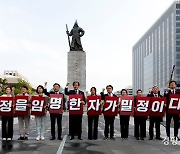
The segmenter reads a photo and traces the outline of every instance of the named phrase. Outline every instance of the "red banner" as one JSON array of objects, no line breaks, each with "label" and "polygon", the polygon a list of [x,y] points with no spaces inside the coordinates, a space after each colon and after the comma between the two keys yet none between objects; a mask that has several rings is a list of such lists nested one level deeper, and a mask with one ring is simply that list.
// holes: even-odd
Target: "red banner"
[{"label": "red banner", "polygon": [[173,114],[180,114],[180,95],[176,94],[172,94],[170,95],[169,104],[168,113]]},{"label": "red banner", "polygon": [[128,115],[132,116],[134,113],[134,97],[132,96],[121,96],[120,99],[120,115]]},{"label": "red banner", "polygon": [[117,116],[118,112],[118,99],[120,98],[116,97],[113,97],[107,96],[105,97],[104,108],[104,115],[107,116]]},{"label": "red banner", "polygon": [[63,114],[63,104],[64,100],[62,99],[64,99],[63,94],[50,94],[50,98],[49,109],[49,113],[52,114]]},{"label": "red banner", "polygon": [[165,114],[165,108],[166,98],[164,97],[152,97],[150,103],[150,111],[149,116],[156,116],[163,117]]},{"label": "red banner", "polygon": [[149,116],[150,106],[150,102],[151,98],[149,97],[137,97],[136,100],[136,116]]},{"label": "red banner", "polygon": [[69,114],[83,114],[83,104],[81,103],[82,99],[82,95],[80,94],[76,94],[74,95],[69,95]]},{"label": "red banner", "polygon": [[87,115],[92,116],[97,115],[101,115],[102,111],[101,110],[101,103],[100,105],[101,100],[101,96],[87,96]]},{"label": "red banner", "polygon": [[13,116],[14,115],[13,106],[13,97],[2,97],[4,96],[0,97],[0,116]]},{"label": "red banner", "polygon": [[45,114],[46,99],[46,97],[36,96],[32,96],[31,105],[31,115],[40,116],[44,116]]},{"label": "red banner", "polygon": [[20,116],[24,116],[28,115],[29,111],[29,106],[28,108],[29,103],[28,100],[29,102],[29,97],[28,96],[24,96],[16,95],[15,98],[15,106],[14,111],[15,109],[15,115]]}]

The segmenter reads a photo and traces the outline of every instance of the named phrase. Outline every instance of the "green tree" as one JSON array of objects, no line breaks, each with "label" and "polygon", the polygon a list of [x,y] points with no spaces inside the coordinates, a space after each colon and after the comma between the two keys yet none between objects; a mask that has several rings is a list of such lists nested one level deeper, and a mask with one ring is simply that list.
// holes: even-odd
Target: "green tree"
[{"label": "green tree", "polygon": [[4,94],[5,92],[5,88],[8,84],[7,80],[2,78],[0,78],[0,95]]},{"label": "green tree", "polygon": [[29,92],[30,90],[33,95],[35,93],[35,89],[33,89],[31,85],[27,82],[24,80],[20,79],[19,78],[18,83],[9,83],[5,82],[3,85],[4,85],[2,89],[1,95],[5,93],[5,87],[8,86],[12,87],[14,90],[14,94],[17,95],[15,94],[20,94],[21,92],[22,85],[23,86],[27,86],[29,90]]}]

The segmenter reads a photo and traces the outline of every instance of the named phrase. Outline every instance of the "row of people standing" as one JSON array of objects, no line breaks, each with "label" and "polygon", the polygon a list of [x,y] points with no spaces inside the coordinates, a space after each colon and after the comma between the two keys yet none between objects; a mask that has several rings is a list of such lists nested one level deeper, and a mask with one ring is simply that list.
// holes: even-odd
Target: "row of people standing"
[{"label": "row of people standing", "polygon": [[[45,126],[46,115],[48,108],[48,97],[50,93],[48,93],[46,89],[41,85],[39,85],[36,90],[36,94],[35,96],[45,97],[46,102],[45,100],[46,105],[44,106],[45,112],[44,116],[32,116],[33,120],[35,117],[36,125],[36,129],[37,135],[36,140],[44,140]],[[28,115],[24,116],[18,116],[19,132],[19,136],[18,140],[28,140],[29,135],[30,117],[30,105],[28,105]],[[2,121],[2,140],[12,140],[13,136],[13,116],[3,116],[1,117]],[[61,140],[62,140],[61,134],[62,132],[61,120],[62,120],[62,114],[53,114],[55,115],[50,115],[51,125],[51,132],[52,140],[55,139],[55,122],[54,122],[56,117],[61,118],[61,119],[57,119],[58,127],[58,139]],[[6,94],[2,95],[2,97],[13,97],[12,87],[6,87]],[[18,95],[29,96],[29,102],[31,98],[32,97],[28,95],[28,87],[24,86],[22,86],[21,90],[21,94]],[[60,87],[61,86],[57,83],[56,82],[53,86],[54,92],[60,93],[59,91]]]},{"label": "row of people standing", "polygon": [[[48,92],[46,88],[47,83],[45,83],[45,88],[41,85],[38,86],[36,90],[36,96],[46,97],[45,115],[43,116],[33,116],[31,117],[35,118],[36,124],[36,129],[37,135],[36,139],[37,141],[42,140],[44,140],[45,126],[46,113],[48,109],[48,97],[52,94],[63,94],[64,99],[64,105],[62,106],[65,106],[65,99],[64,94],[60,92],[60,85],[56,82],[53,86],[53,90]],[[69,130],[70,130],[71,140],[73,139],[76,134],[78,135],[78,139],[82,140],[81,136],[82,130],[82,115],[70,115],[69,118],[70,125]],[[19,129],[19,133],[20,135],[18,139],[19,140],[28,140],[29,133],[30,117],[30,105],[28,105],[28,110],[29,112],[27,116],[18,116]],[[58,134],[57,138],[58,140],[62,140],[62,114],[56,114],[52,113],[54,114],[50,114],[51,128],[51,136],[50,140],[55,140],[56,138],[55,134],[56,134],[55,130],[55,126],[57,122],[57,134]],[[2,140],[12,140],[13,136],[13,116],[2,116]],[[78,81],[73,83],[74,90],[69,90],[68,92],[68,83],[66,88],[65,89],[65,93],[66,95],[77,94],[82,94],[84,100],[80,102],[84,104],[86,103],[84,92],[80,91],[79,88],[80,85]],[[6,87],[6,94],[2,95],[2,97],[13,97],[12,87]],[[29,101],[31,100],[31,96],[28,95],[28,87],[24,86],[21,89],[21,94],[18,95],[29,96]]]},{"label": "row of people standing", "polygon": [[[177,142],[178,139],[179,121],[180,118],[178,114],[170,114],[168,113],[169,99],[170,94],[178,94],[180,93],[176,88],[176,81],[170,81],[169,86],[169,88],[165,91],[164,96],[164,98],[165,96],[167,101],[166,108],[166,134],[169,141],[170,139],[170,128],[171,120],[173,117],[174,123],[174,138]],[[141,139],[143,141],[146,136],[146,122],[148,117],[144,116],[136,116],[136,114],[134,114],[134,135],[137,140]],[[153,116],[149,116],[149,140],[153,140],[154,139],[154,129],[155,127],[156,136],[155,138],[158,140],[162,140],[160,129],[160,123],[163,121],[162,117]],[[110,139],[114,140],[114,124],[115,116],[106,116],[104,115],[105,124],[104,135],[104,140],[107,140],[110,136]],[[98,127],[98,122],[99,116],[95,116],[95,117],[88,116],[88,139],[93,139],[91,138],[97,139]],[[129,135],[129,126],[130,116],[124,115],[120,115],[120,128],[121,138],[123,139],[127,139]],[[107,96],[116,97],[116,95],[112,93],[113,89],[113,85],[109,85],[106,87],[107,93],[108,94],[104,94],[105,89],[102,90],[101,95],[101,99],[104,100],[106,95]],[[160,95],[160,92],[158,86],[154,85],[152,89],[151,93],[148,94],[147,97],[162,97],[162,95]],[[139,97],[143,96],[142,91],[141,89],[137,89],[137,94],[134,101],[136,104],[136,98]],[[128,94],[126,89],[122,89],[121,92],[121,96],[127,96]],[[96,91],[95,87],[91,87],[91,95],[92,95],[96,94],[92,91]],[[94,119],[94,134],[92,134],[92,122]]]},{"label": "row of people standing", "polygon": [[[75,135],[78,135],[78,139],[82,140],[81,136],[82,132],[82,115],[69,115],[69,133],[72,137],[69,139],[73,140]],[[146,136],[146,123],[147,117],[134,116],[135,130],[135,135],[136,139],[141,139],[143,140]],[[13,136],[13,117],[2,116],[2,136],[3,140],[11,140]],[[56,138],[55,133],[55,125],[57,120],[58,132],[58,139],[62,141],[62,114],[50,114],[51,126],[51,140],[54,140]],[[29,128],[30,114],[26,116],[18,116],[19,125],[19,129],[20,135],[19,140],[24,140],[28,139],[29,132]],[[98,139],[98,130],[99,116],[88,116],[88,139]],[[114,124],[115,116],[104,116],[105,123],[104,136],[105,140],[109,138],[114,140]],[[154,123],[156,127],[156,139],[161,140],[160,133],[160,124],[161,118],[157,117],[158,118],[150,117],[149,138],[151,141],[154,136]],[[45,116],[35,116],[36,122],[37,136],[36,140],[44,140],[45,122]],[[124,116],[120,115],[120,126],[121,138],[127,139],[129,135],[129,122],[130,116]],[[178,127],[179,115],[166,114],[166,128],[167,136],[170,137],[170,126],[171,118],[174,118],[174,136],[177,137],[178,133]],[[38,86],[36,91],[38,96],[47,97],[51,94],[62,94],[60,91],[60,86],[57,82],[53,86],[53,91],[47,92],[47,89],[40,85]],[[80,85],[79,82],[74,82],[73,84],[74,90],[68,90],[68,82],[65,89],[65,95],[78,94],[82,94],[83,98],[81,102],[82,104],[86,103],[84,92],[80,91],[79,88]],[[179,92],[176,90],[176,82],[172,80],[169,84],[170,88],[166,91],[164,96],[167,97],[167,101],[170,94],[176,94]],[[101,99],[104,100],[105,96],[109,96],[116,97],[113,93],[113,86],[111,85],[106,86],[107,94],[104,94],[105,89],[102,90],[101,95]],[[161,97],[158,87],[154,86],[151,94],[147,95],[150,97]],[[9,86],[6,89],[6,95],[2,96],[14,97],[12,95],[12,90]],[[28,88],[24,85],[21,90],[21,94],[19,95],[24,95],[28,96],[27,92]],[[122,97],[127,95],[127,90],[122,88],[121,93]],[[92,87],[90,91],[92,96],[96,94],[96,88]],[[142,91],[137,89],[137,97],[142,96]],[[47,104],[46,109],[48,108],[48,101],[45,103]],[[65,103],[65,98],[64,101]]]}]

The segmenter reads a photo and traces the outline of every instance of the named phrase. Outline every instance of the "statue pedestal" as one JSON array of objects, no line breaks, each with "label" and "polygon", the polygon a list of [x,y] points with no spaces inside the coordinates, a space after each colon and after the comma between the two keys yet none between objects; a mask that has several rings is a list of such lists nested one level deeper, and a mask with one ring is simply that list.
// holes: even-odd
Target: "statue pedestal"
[{"label": "statue pedestal", "polygon": [[85,92],[86,92],[86,53],[83,51],[69,51],[68,54],[68,72],[67,81],[70,82],[69,87],[69,89],[73,89],[72,83],[75,81],[78,81],[80,83],[80,87],[79,89]]}]

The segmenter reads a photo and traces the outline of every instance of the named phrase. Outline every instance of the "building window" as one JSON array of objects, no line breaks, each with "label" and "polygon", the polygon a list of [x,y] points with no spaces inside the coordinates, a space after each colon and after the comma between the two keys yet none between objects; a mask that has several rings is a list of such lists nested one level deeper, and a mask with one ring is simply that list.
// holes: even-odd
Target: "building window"
[{"label": "building window", "polygon": [[180,52],[180,47],[176,47],[176,52]]},{"label": "building window", "polygon": [[176,16],[176,20],[179,21],[180,21],[180,16]]},{"label": "building window", "polygon": [[176,4],[176,8],[179,9],[180,9],[180,4]]},{"label": "building window", "polygon": [[179,15],[180,15],[180,10],[176,10],[176,14]]},{"label": "building window", "polygon": [[176,27],[180,27],[180,22],[176,22]]},{"label": "building window", "polygon": [[180,54],[176,54],[176,58],[179,59],[180,59]]},{"label": "building window", "polygon": [[176,45],[179,46],[180,46],[180,41],[176,41]]},{"label": "building window", "polygon": [[180,39],[180,33],[177,33],[176,35],[176,39]]}]

